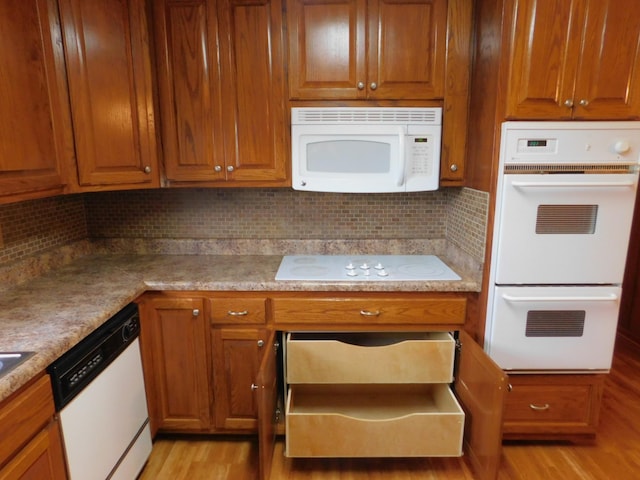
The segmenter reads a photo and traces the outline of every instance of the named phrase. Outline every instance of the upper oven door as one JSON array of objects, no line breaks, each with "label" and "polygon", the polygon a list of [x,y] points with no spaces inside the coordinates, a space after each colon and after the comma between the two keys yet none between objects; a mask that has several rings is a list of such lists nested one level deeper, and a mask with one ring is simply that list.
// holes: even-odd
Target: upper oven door
[{"label": "upper oven door", "polygon": [[622,282],[638,177],[634,174],[505,174],[497,208],[496,284],[616,284]]}]

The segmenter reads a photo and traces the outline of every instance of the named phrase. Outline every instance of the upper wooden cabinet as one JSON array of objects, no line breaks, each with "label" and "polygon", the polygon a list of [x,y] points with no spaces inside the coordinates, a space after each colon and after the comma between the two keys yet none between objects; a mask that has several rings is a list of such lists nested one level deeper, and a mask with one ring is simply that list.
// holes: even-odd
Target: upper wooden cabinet
[{"label": "upper wooden cabinet", "polygon": [[73,142],[69,112],[64,60],[57,6],[54,0],[9,0],[0,2],[0,62],[2,66],[0,77],[0,203],[63,193],[67,182],[67,172],[73,161]]},{"label": "upper wooden cabinet", "polygon": [[291,99],[441,99],[444,95],[447,17],[447,0],[288,0],[289,62],[289,93]]},{"label": "upper wooden cabinet", "polygon": [[180,1],[156,0],[154,12],[157,32],[158,73],[166,179],[170,184],[197,181],[222,186],[238,186],[287,185],[289,149],[288,118],[285,107],[285,77],[284,73],[282,9],[281,0],[248,1],[244,0],[222,0]]},{"label": "upper wooden cabinet", "polygon": [[519,119],[616,119],[637,118],[640,114],[640,3],[615,0],[519,0],[505,3],[505,20],[512,25],[508,71],[508,90],[506,102],[506,118]]},{"label": "upper wooden cabinet", "polygon": [[103,0],[99,2],[89,2],[81,0],[59,0],[63,31],[77,159],[78,182],[81,191],[104,189],[156,187],[160,185],[157,158],[148,31],[144,0]]}]

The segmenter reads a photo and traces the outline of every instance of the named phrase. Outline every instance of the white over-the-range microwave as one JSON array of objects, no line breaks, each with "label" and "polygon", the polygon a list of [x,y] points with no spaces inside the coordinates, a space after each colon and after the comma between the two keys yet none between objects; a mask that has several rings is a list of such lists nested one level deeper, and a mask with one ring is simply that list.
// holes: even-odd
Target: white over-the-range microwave
[{"label": "white over-the-range microwave", "polygon": [[347,193],[383,193],[429,191],[438,189],[441,145],[442,108],[382,107],[293,107],[291,122],[292,146],[292,183],[295,190]]}]

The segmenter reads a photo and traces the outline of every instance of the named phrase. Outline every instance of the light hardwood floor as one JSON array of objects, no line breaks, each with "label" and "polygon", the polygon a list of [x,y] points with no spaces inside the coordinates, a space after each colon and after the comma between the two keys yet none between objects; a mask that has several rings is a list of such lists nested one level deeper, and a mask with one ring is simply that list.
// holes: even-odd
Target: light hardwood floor
[{"label": "light hardwood floor", "polygon": [[[580,445],[565,443],[529,443],[513,442],[504,444],[499,480],[535,480],[540,479],[585,480],[627,480],[640,478],[640,354],[618,344],[612,370],[606,381],[598,435],[595,443]],[[252,438],[206,437],[176,437],[161,437],[155,441],[151,457],[141,476],[140,480],[252,480],[257,477],[257,445]],[[291,460],[283,456],[283,445],[280,441],[275,450],[271,480],[427,480],[431,479],[454,480],[470,480],[474,478],[463,459],[453,458],[421,459],[353,459]]]}]

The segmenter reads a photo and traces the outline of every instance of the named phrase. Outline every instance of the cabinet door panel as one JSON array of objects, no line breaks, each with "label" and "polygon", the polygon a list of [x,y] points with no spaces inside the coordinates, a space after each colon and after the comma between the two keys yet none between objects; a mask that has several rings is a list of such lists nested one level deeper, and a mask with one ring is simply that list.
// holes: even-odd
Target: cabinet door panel
[{"label": "cabinet door panel", "polygon": [[151,85],[151,74],[144,0],[112,0],[97,2],[88,2],[80,0],[62,0],[60,4],[69,79],[71,103],[75,137],[79,182],[81,186],[90,186],[127,184],[159,186],[159,174],[157,166]]},{"label": "cabinet door panel", "polygon": [[[447,16],[447,6],[445,1],[435,0],[408,1],[403,0],[378,0],[370,3],[369,22],[369,98],[426,99],[442,98],[444,93],[445,49]],[[376,83],[377,87],[372,89],[372,83]]]},{"label": "cabinet door panel", "polygon": [[512,20],[512,27],[510,43],[511,59],[509,70],[506,117],[524,119],[571,118],[572,111],[571,105],[565,105],[565,101],[573,102],[574,81],[578,65],[581,40],[581,26],[584,16],[581,0],[516,0],[510,10],[506,5],[506,18]]},{"label": "cabinet door panel", "polygon": [[0,61],[2,65],[0,72],[0,204],[18,197],[6,196],[18,194],[31,197],[61,193],[67,181],[67,168],[73,161],[73,148],[63,50],[60,42],[61,34],[56,3],[51,0],[11,0],[0,2]]},{"label": "cabinet door panel", "polygon": [[266,343],[256,381],[257,391],[259,442],[259,480],[269,480],[275,445],[276,423],[278,419],[276,413],[278,397],[277,364],[281,360],[278,355],[280,346],[276,338],[277,333],[272,331]]},{"label": "cabinet door panel", "polygon": [[640,96],[638,92],[640,83],[640,4],[636,2],[623,2],[611,0],[589,0],[588,5],[582,55],[582,62],[576,79],[575,118],[596,119],[612,119],[637,118],[640,114]]},{"label": "cabinet door panel", "polygon": [[157,1],[155,10],[156,40],[158,56],[158,77],[166,178],[171,181],[193,181],[224,180],[224,172],[214,172],[215,160],[222,158],[222,136],[220,132],[220,100],[218,52],[215,47],[217,39],[217,27],[215,3],[203,1]]},{"label": "cabinet door panel", "polygon": [[[292,99],[326,99],[363,98],[366,94],[365,83],[366,81],[365,58],[366,0],[288,0],[287,5],[289,24],[289,94]],[[358,89],[358,82],[363,82],[363,89]]]}]

